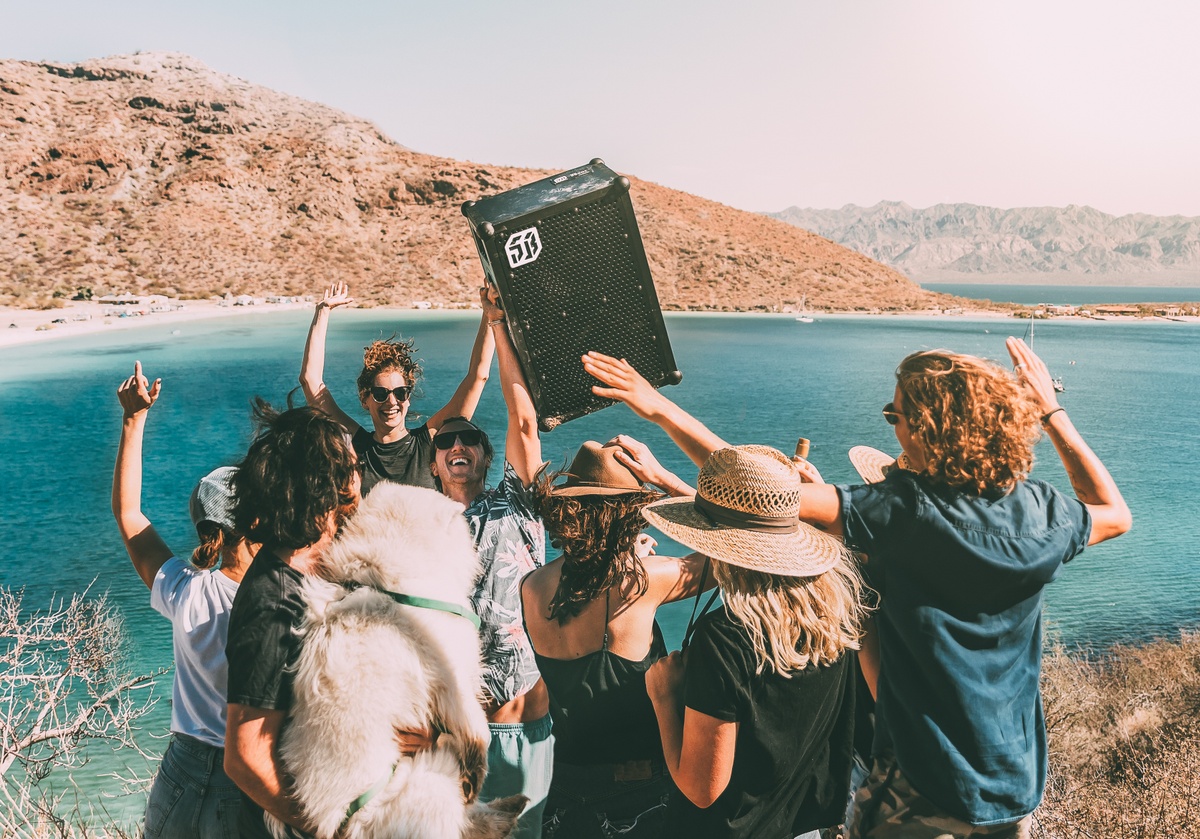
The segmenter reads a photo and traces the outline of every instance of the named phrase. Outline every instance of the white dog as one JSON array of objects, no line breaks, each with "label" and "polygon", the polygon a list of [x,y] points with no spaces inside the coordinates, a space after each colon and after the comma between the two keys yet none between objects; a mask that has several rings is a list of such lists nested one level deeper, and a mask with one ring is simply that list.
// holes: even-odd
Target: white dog
[{"label": "white dog", "polygon": [[[311,576],[304,581],[305,615],[290,718],[280,739],[280,759],[294,781],[292,793],[320,839],[383,837],[422,839],[496,839],[509,836],[526,799],[520,796],[486,805],[474,801],[486,770],[489,732],[478,696],[481,674],[479,639],[468,599],[480,568],[461,505],[431,490],[385,483],[376,486],[344,528],[325,558],[322,580]],[[401,758],[395,731],[424,729],[441,732],[433,749]],[[392,592],[434,602],[419,606],[398,603]],[[282,836],[282,825],[275,822],[276,836]],[[466,616],[442,609],[461,609]]]}]

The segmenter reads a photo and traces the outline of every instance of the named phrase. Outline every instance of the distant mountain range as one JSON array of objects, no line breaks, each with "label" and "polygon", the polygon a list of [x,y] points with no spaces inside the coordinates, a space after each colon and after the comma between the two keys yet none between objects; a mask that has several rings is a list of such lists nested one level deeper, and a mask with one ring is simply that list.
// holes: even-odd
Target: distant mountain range
[{"label": "distant mountain range", "polygon": [[[341,278],[361,302],[410,306],[415,299],[450,306],[476,302],[482,271],[460,205],[553,173],[459,161],[408,150],[365,120],[214,71],[184,54],[146,53],[69,63],[0,60],[0,304],[39,307],[88,287],[96,295],[125,291],[195,297],[235,294],[310,294]],[[896,271],[826,239],[755,213],[746,212],[631,177],[633,199],[659,296],[666,309],[767,310],[805,304],[814,309],[906,311],[957,304],[950,298],[925,291]]]},{"label": "distant mountain range", "polygon": [[847,205],[839,209],[803,209],[796,207],[768,215],[816,233],[899,270],[916,281],[983,282],[1097,283],[1139,285],[1200,285],[1200,217],[1132,215],[1115,216],[1084,206],[1001,209],[968,204],[941,204],[918,210],[902,202],[881,202],[871,207]]}]

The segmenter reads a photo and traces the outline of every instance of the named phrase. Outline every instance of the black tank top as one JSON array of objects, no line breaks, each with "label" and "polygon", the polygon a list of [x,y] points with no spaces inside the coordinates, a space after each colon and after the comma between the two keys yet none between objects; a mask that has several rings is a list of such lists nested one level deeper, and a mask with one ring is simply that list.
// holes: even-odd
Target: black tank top
[{"label": "black tank top", "polygon": [[654,621],[651,648],[643,660],[632,661],[612,653],[607,647],[608,635],[606,623],[602,649],[573,660],[553,659],[534,653],[538,668],[548,689],[555,741],[555,761],[576,765],[590,765],[662,758],[662,748],[656,717],[645,688],[645,675],[651,664],[668,654],[659,625]]}]

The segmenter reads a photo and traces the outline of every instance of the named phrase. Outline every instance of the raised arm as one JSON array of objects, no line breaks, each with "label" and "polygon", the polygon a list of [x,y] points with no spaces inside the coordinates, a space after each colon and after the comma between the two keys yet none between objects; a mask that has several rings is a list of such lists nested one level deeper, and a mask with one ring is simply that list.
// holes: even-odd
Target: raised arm
[{"label": "raised arm", "polygon": [[459,416],[469,419],[473,416],[489,376],[492,360],[495,350],[495,341],[488,322],[489,318],[485,307],[479,326],[471,354],[466,375],[448,402],[430,417],[427,424],[433,433],[449,418]]},{"label": "raised arm", "polygon": [[1132,525],[1131,513],[1113,479],[1098,457],[1085,442],[1057,400],[1048,369],[1042,360],[1020,339],[1009,337],[1006,344],[1019,378],[1030,390],[1039,406],[1043,427],[1056,448],[1077,497],[1088,509],[1093,524],[1088,544],[1095,544],[1128,532]]},{"label": "raised arm", "polygon": [[119,386],[117,393],[123,412],[122,427],[114,473],[111,502],[113,514],[127,551],[136,571],[146,586],[150,588],[159,569],[173,554],[163,541],[141,509],[142,457],[144,426],[149,409],[157,399],[161,390],[161,380],[157,378],[151,386],[143,374],[140,361],[136,361],[133,375]]},{"label": "raised arm", "polygon": [[542,455],[535,408],[506,326],[504,310],[500,308],[497,292],[488,286],[479,291],[488,328],[492,329],[502,391],[507,408],[508,418],[505,448],[505,457],[525,486],[530,486],[542,464]]},{"label": "raised arm", "polygon": [[690,497],[695,495],[695,490],[678,476],[660,464],[647,445],[628,435],[620,434],[609,441],[609,445],[615,445],[619,447],[615,454],[615,458],[624,465],[643,483],[652,485],[673,497]]},{"label": "raised arm", "polygon": [[729,447],[722,439],[656,389],[626,361],[595,352],[589,352],[582,357],[584,370],[603,384],[591,388],[596,395],[624,402],[638,415],[660,426],[697,466],[702,466],[712,452]]},{"label": "raised arm", "polygon": [[349,295],[347,283],[342,282],[331,285],[325,292],[321,301],[317,303],[306,341],[299,380],[308,405],[318,409],[337,422],[348,432],[352,434],[358,430],[359,424],[342,411],[326,387],[323,379],[326,339],[330,312],[334,309],[355,302]]}]

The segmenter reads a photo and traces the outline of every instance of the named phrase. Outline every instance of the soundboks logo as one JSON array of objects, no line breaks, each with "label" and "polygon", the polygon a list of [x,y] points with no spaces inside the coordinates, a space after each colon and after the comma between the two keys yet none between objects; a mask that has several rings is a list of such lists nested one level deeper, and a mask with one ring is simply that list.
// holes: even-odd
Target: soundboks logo
[{"label": "soundboks logo", "polygon": [[537,228],[533,227],[513,233],[506,241],[505,249],[511,269],[536,261],[540,254],[542,246]]}]

